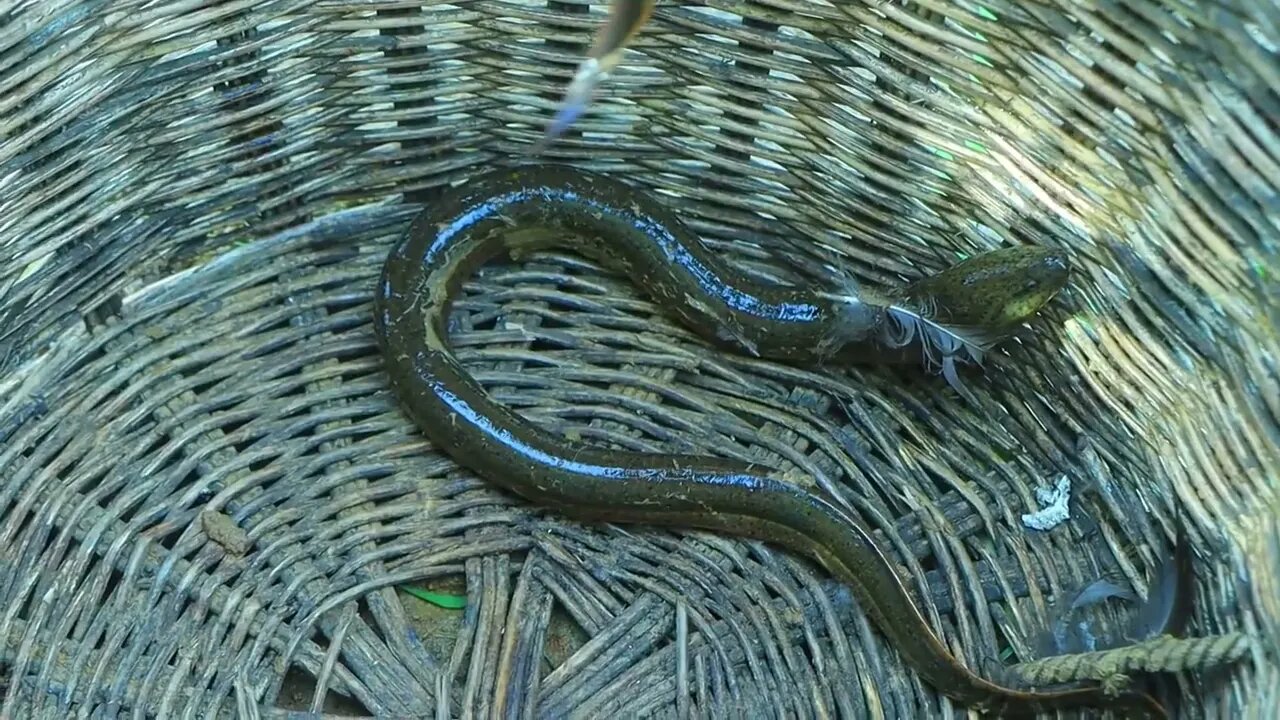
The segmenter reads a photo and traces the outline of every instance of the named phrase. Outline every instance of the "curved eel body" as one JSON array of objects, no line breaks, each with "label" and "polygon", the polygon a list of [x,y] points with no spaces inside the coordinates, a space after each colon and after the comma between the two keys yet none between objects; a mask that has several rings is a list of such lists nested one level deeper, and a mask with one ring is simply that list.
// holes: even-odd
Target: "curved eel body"
[{"label": "curved eel body", "polygon": [[[567,246],[637,280],[646,293],[707,339],[737,345],[740,350],[787,361],[820,362],[851,349],[872,354],[890,322],[892,301],[863,294],[826,292],[762,285],[727,266],[676,218],[644,195],[605,177],[554,166],[535,166],[494,172],[455,189],[415,219],[403,241],[390,252],[375,296],[375,329],[394,390],[409,416],[440,450],[498,487],[576,519],[699,528],[769,541],[814,558],[855,592],[862,606],[909,664],[929,683],[951,698],[993,713],[1024,714],[1072,706],[1130,707],[1163,718],[1163,708],[1141,692],[1109,696],[1097,687],[1031,690],[1008,688],[982,678],[958,662],[932,630],[889,559],[864,524],[824,498],[783,480],[779,472],[762,465],[704,456],[634,453],[570,442],[537,426],[491,398],[456,360],[447,335],[451,301],[474,270],[496,255],[554,245]],[[985,254],[970,260],[980,272],[949,271],[911,286],[917,298],[943,303],[956,292],[997,288],[1012,304],[1032,302],[1025,295],[1053,296],[1044,286],[1064,283],[1066,260],[1054,254],[1028,249],[1015,255],[1047,271],[1033,284],[996,274],[993,286]],[[974,317],[991,312],[993,297],[973,308]]]}]

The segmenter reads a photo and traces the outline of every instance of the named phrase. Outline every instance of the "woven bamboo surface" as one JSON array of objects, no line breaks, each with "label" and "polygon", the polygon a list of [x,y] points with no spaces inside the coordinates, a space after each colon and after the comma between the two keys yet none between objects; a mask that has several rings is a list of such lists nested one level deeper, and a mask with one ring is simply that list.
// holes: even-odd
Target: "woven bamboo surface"
[{"label": "woven bamboo surface", "polygon": [[[697,533],[572,524],[492,490],[434,451],[396,407],[372,339],[371,296],[381,262],[412,216],[443,185],[522,158],[550,117],[606,8],[570,1],[243,0],[170,2],[48,0],[4,4],[0,50],[0,717],[283,717],[290,710],[391,717],[927,717],[957,710],[914,676],[846,591],[811,564],[770,546]],[[1069,292],[957,394],[940,379],[896,368],[798,368],[723,354],[671,322],[628,282],[572,256],[551,254],[485,269],[456,310],[456,344],[487,389],[537,422],[602,444],[747,457],[808,473],[882,532],[951,648],[986,675],[1006,650],[1033,659],[1058,601],[1094,578],[1108,576],[1142,595],[1180,516],[1196,545],[1195,635],[1244,630],[1255,644],[1246,662],[1156,686],[1180,717],[1269,715],[1280,703],[1280,390],[1275,278],[1280,214],[1280,6],[1273,0],[812,1],[664,1],[591,111],[550,155],[666,195],[696,231],[759,275],[798,282],[832,258],[867,284],[890,287],[947,266],[967,252],[1025,242],[1068,249],[1076,272]],[[1020,516],[1040,509],[1035,491],[1070,479],[1070,520],[1046,532],[1026,529]],[[437,609],[396,588],[407,585],[466,595],[466,610]]]}]

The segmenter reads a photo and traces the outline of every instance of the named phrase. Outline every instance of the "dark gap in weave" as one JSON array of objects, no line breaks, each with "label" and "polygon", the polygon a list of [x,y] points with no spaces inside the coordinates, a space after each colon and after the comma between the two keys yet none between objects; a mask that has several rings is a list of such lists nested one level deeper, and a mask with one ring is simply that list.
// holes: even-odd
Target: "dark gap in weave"
[{"label": "dark gap in weave", "polygon": [[[101,594],[101,605],[104,609],[111,606],[124,582],[126,576],[116,567],[111,567],[102,586],[103,590]],[[113,640],[106,633],[96,632],[92,650],[104,650]]]},{"label": "dark gap in weave", "polygon": [[215,394],[219,387],[227,382],[227,377],[220,372],[209,372],[210,368],[206,366],[199,368],[190,368],[190,375],[200,380],[189,386],[188,391],[197,397]]},{"label": "dark gap in weave", "polygon": [[[1100,86],[1121,89],[1119,94],[1139,107],[1148,107],[1146,100],[1139,91],[1129,89],[1129,83],[1121,76],[1112,71],[1112,63],[1105,56],[1088,65],[1089,72],[1097,76]],[[1129,114],[1127,108],[1117,105],[1115,101],[1105,99],[1100,93],[1095,95],[1090,93],[1089,97],[1095,100],[1098,108],[1106,109],[1109,116],[1117,112]],[[1081,28],[1085,35],[1081,42],[1093,40],[1092,32],[1085,28]],[[1132,63],[1124,63],[1122,67],[1132,70],[1136,69]],[[1097,45],[1107,50],[1107,43],[1103,41]],[[1087,92],[1090,85],[1082,83]]]},{"label": "dark gap in weave", "polygon": [[87,309],[84,314],[86,324],[91,328],[102,327],[108,324],[111,318],[120,316],[123,311],[123,293],[117,292],[109,295]]},{"label": "dark gap in weave", "polygon": [[[219,432],[229,441],[228,450],[232,450],[238,455],[252,454],[256,446],[267,444],[261,440],[267,435],[264,429],[253,433],[247,426],[252,420],[242,415],[243,420],[239,420],[234,415],[218,425]],[[251,460],[241,471],[245,474],[251,474],[266,468],[274,461],[274,457],[268,460]],[[302,398],[306,394],[302,392],[298,392],[297,396]]]},{"label": "dark gap in weave", "polygon": [[[249,166],[227,179],[230,184],[239,181],[252,185],[255,181],[254,176],[265,176],[279,173],[286,165],[283,152],[286,129],[281,120],[273,119],[241,132],[232,132],[227,138],[228,145],[239,146],[238,159]],[[265,95],[273,92],[272,79],[266,67],[238,75],[232,79],[214,84],[213,89],[221,101],[216,106],[219,111],[232,115],[253,109],[255,104],[263,102],[263,98],[255,96],[255,91],[261,89]],[[244,30],[219,37],[216,42],[219,49],[228,51],[227,56],[214,66],[218,69],[228,69],[262,61],[261,52],[257,47],[245,53],[231,53],[239,45],[251,46],[260,40],[260,29],[249,24]],[[290,197],[283,187],[277,187],[274,195],[282,200],[271,212],[284,218],[295,217],[303,204],[299,197]],[[272,220],[263,209],[249,208],[250,216],[261,223],[278,224],[279,218]],[[244,10],[225,18],[228,23],[245,22],[251,17],[252,10]],[[280,158],[263,162],[260,159],[278,153]]]},{"label": "dark gap in weave", "polygon": [[[1094,85],[1089,83],[1081,82],[1079,88],[1073,88],[1073,95],[1078,98],[1080,103],[1106,112],[1106,117],[1115,117],[1115,112],[1122,112],[1128,117],[1128,111],[1124,108],[1118,106]],[[1113,81],[1113,85],[1124,88],[1127,84],[1116,79],[1114,75],[1106,71],[1102,66],[1095,64],[1090,67],[1090,71]],[[1047,66],[1055,74],[1059,72],[1061,67],[1056,61],[1050,59]]]},{"label": "dark gap in weave", "polygon": [[[433,129],[438,123],[434,91],[439,81],[432,78],[429,65],[432,48],[427,43],[411,48],[399,47],[401,38],[421,38],[428,29],[420,19],[417,23],[391,27],[380,27],[377,33],[390,37],[395,43],[383,53],[391,61],[386,71],[391,84],[389,90],[394,98],[392,115],[396,117],[397,129],[402,138],[399,142],[403,155],[415,162],[432,161],[440,156],[439,142],[433,138]],[[412,20],[423,16],[422,7],[412,7],[379,9],[374,12],[377,17]],[[405,202],[428,205],[442,190],[438,187],[408,189],[404,193]],[[394,168],[401,168],[410,160],[394,159],[388,162]],[[428,65],[423,68],[412,61],[421,57]],[[401,98],[402,95],[417,95],[421,98]],[[410,135],[420,135],[424,139],[413,139]]]},{"label": "dark gap in weave", "polygon": [[[170,552],[175,549],[185,529],[181,524],[173,523],[162,523],[154,526],[148,532],[148,538]],[[199,475],[193,471],[188,476],[188,483],[195,482]],[[181,487],[189,487],[189,484],[185,484]]]},{"label": "dark gap in weave", "polygon": [[[127,484],[117,483],[115,488],[97,496],[97,507],[103,511],[116,510],[120,522],[127,523],[133,518],[138,507],[137,503],[127,507],[112,505],[123,495],[127,495],[131,489]],[[91,470],[83,467],[84,462],[82,457],[70,463],[62,473],[64,477],[75,478],[83,472],[87,477],[77,483],[94,493],[108,477],[108,467],[95,468]],[[157,435],[152,435],[153,440],[145,452],[138,455],[143,456],[155,453],[163,446],[167,438]]]},{"label": "dark gap in weave", "polygon": [[556,342],[554,338],[550,338],[544,335],[538,335],[528,339],[525,344],[528,350],[532,353],[548,353],[572,348],[570,347],[563,343]]},{"label": "dark gap in weave", "polygon": [[495,332],[501,330],[500,324],[506,313],[505,309],[496,303],[486,308],[484,312],[475,313],[467,312],[469,303],[463,304],[470,299],[466,295],[476,295],[468,292],[458,298],[451,309],[450,316],[446,319],[451,333],[465,332],[479,334],[490,332]]},{"label": "dark gap in weave", "polygon": [[356,616],[374,631],[375,636],[382,636],[381,630],[381,626],[369,602],[368,595],[362,595],[356,601]]},{"label": "dark gap in weave", "polygon": [[[318,680],[309,672],[297,665],[292,665],[285,674],[282,683],[282,688],[287,688],[287,692],[282,692],[277,700],[278,710],[293,713],[304,713],[309,711]],[[373,711],[367,707],[356,698],[341,693],[330,687],[321,706],[321,711],[329,718],[352,717],[367,717],[373,715]]]},{"label": "dark gap in weave", "polygon": [[[887,67],[907,78],[918,82],[927,87],[933,84],[932,76],[914,63],[907,63],[894,54],[887,54],[879,59]],[[891,83],[886,82],[886,77],[876,72],[874,83],[878,92],[872,95],[873,101],[881,111],[900,116],[890,105],[879,100],[882,94],[897,94],[897,88]],[[900,12],[914,15],[923,24],[936,27],[943,25],[938,19],[944,16],[927,7],[913,4],[896,9]]]}]

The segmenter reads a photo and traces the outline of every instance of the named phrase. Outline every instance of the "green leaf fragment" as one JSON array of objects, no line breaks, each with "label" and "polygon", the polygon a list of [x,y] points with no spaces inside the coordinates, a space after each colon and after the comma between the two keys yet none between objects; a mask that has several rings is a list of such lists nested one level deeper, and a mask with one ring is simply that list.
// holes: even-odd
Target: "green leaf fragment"
[{"label": "green leaf fragment", "polygon": [[466,606],[466,596],[443,593],[436,593],[412,586],[401,586],[401,589],[419,599],[446,609],[460,609]]}]

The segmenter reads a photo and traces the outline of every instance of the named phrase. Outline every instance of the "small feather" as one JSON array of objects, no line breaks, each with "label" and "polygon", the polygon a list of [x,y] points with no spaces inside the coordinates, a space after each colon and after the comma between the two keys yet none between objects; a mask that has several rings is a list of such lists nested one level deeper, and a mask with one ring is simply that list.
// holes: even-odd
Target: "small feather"
[{"label": "small feather", "polygon": [[580,65],[566,92],[560,108],[540,140],[530,152],[534,155],[540,155],[580,117],[591,104],[596,87],[607,79],[608,75],[601,67],[600,62],[594,58],[587,58]]},{"label": "small feather", "polygon": [[1134,593],[1104,578],[1099,578],[1089,583],[1073,596],[1069,602],[1058,603],[1049,623],[1039,635],[1037,646],[1041,656],[1057,655],[1092,651],[1113,645],[1106,637],[1098,637],[1094,625],[1089,619],[1076,617],[1075,613],[1084,608],[1099,604],[1111,598],[1117,598],[1129,602],[1138,599]]},{"label": "small feather", "polygon": [[1136,595],[1131,591],[1115,584],[1105,579],[1098,579],[1086,586],[1073,600],[1070,607],[1073,610],[1097,604],[1110,598],[1115,597],[1130,601],[1136,600]]},{"label": "small feather", "polygon": [[928,317],[930,308],[926,305],[920,311],[903,305],[895,304],[888,307],[887,320],[881,327],[879,341],[887,347],[896,348],[905,347],[919,337],[923,359],[928,368],[938,368],[951,386],[959,389],[960,382],[956,367],[957,362],[981,365],[984,355],[999,338],[991,333],[978,328],[940,324]]},{"label": "small feather", "polygon": [[1172,552],[1157,569],[1148,591],[1148,598],[1133,619],[1129,632],[1130,638],[1135,641],[1145,640],[1165,634],[1180,636],[1184,631],[1192,611],[1191,607],[1194,579],[1190,542],[1181,523]]}]

